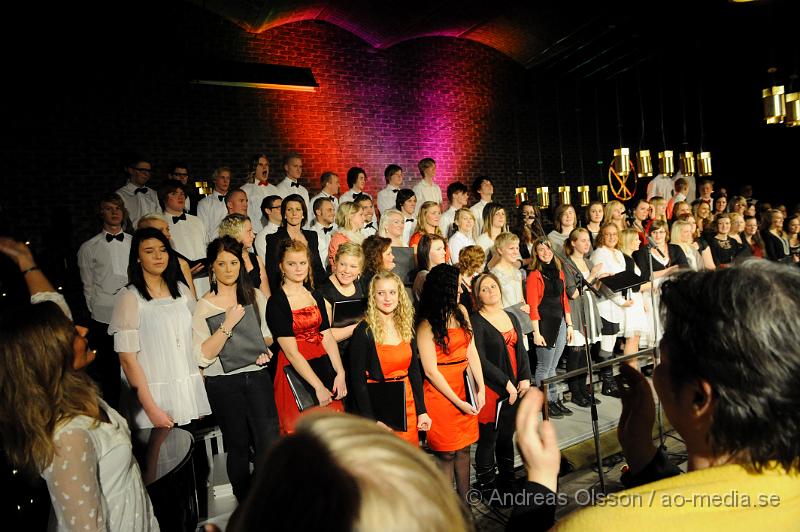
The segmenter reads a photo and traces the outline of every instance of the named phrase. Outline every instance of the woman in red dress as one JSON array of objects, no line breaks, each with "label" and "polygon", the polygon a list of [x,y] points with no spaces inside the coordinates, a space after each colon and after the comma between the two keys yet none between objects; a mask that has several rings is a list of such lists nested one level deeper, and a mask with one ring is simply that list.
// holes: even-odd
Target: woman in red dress
[{"label": "woman in red dress", "polygon": [[[427,378],[424,387],[425,404],[433,422],[427,436],[428,445],[437,455],[441,467],[447,479],[455,478],[456,486],[460,497],[466,502],[469,486],[470,445],[478,440],[478,414],[485,402],[485,391],[480,360],[472,338],[472,328],[465,309],[458,302],[460,288],[458,268],[447,264],[440,264],[430,271],[425,281],[417,319],[417,340],[423,369]],[[475,407],[466,401],[467,395],[465,378],[468,369],[474,381]]]},{"label": "woman in red dress", "polygon": [[[343,412],[342,400],[346,394],[345,374],[336,342],[331,333],[324,301],[320,296],[312,296],[313,281],[310,268],[311,262],[308,247],[300,241],[288,240],[281,244],[280,265],[282,280],[278,289],[273,293],[267,304],[266,317],[268,325],[280,347],[274,383],[275,401],[279,417],[281,435],[291,433],[300,413],[283,368],[290,364],[304,380],[313,388],[320,406]],[[328,357],[335,376],[332,385],[323,383],[324,375],[315,373],[310,362],[323,357]]]},{"label": "woman in red dress", "polygon": [[350,342],[350,375],[358,413],[366,417],[377,419],[374,414],[374,406],[367,391],[368,383],[398,381],[405,381],[407,431],[395,430],[397,435],[415,446],[419,445],[418,430],[427,431],[431,425],[431,420],[426,411],[424,400],[422,379],[416,343],[413,337],[413,309],[400,278],[392,272],[381,271],[374,276],[370,284],[365,319],[356,328]]}]

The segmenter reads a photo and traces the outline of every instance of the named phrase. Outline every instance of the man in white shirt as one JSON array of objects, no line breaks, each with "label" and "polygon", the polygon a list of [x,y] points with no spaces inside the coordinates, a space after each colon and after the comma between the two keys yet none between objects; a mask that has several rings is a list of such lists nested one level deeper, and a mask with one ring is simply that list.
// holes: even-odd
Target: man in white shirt
[{"label": "man in white shirt", "polygon": [[417,198],[417,213],[420,206],[427,201],[432,201],[438,203],[441,208],[442,200],[442,193],[440,187],[433,181],[436,174],[436,162],[431,158],[424,158],[417,164],[422,178],[422,180],[414,186],[413,190]]},{"label": "man in white shirt", "polygon": [[671,177],[661,174],[659,174],[650,181],[647,186],[647,200],[649,201],[654,197],[658,196],[667,200],[671,199],[674,188],[674,183]]},{"label": "man in white shirt", "polygon": [[448,210],[442,213],[440,220],[440,228],[444,236],[448,237],[451,228],[454,222],[456,213],[458,209],[466,207],[469,197],[468,188],[462,183],[457,181],[449,184],[446,192],[449,206]]},{"label": "man in white shirt", "polygon": [[125,214],[125,204],[118,194],[111,193],[101,198],[99,214],[103,225],[103,230],[80,246],[78,253],[78,263],[86,305],[91,314],[91,321],[89,325],[89,341],[97,353],[95,361],[86,371],[99,383],[105,399],[112,407],[117,407],[120,393],[120,363],[113,347],[113,338],[107,332],[114,306],[115,295],[128,281],[127,267],[129,259],[132,237],[122,231],[122,226]]},{"label": "man in white shirt", "polygon": [[693,203],[697,197],[697,185],[696,180],[694,176],[687,176],[683,175],[679,169],[672,177],[673,184],[678,178],[682,178],[687,181],[688,187],[686,193],[686,197],[685,201],[689,203]]},{"label": "man in white shirt", "polygon": [[334,222],[336,212],[331,198],[325,197],[318,197],[314,203],[314,217],[315,221],[311,229],[318,233],[318,245],[320,256],[327,257],[328,248],[332,234],[337,228]]},{"label": "man in white shirt", "polygon": [[396,197],[403,184],[403,169],[399,166],[395,164],[389,164],[384,171],[385,180],[388,185],[377,193],[377,206],[381,215],[391,209],[395,209]]},{"label": "man in white shirt", "polygon": [[377,233],[378,220],[376,219],[373,204],[371,197],[366,194],[359,194],[354,197],[354,203],[360,207],[361,207],[364,221],[364,226],[360,232],[366,237],[374,235]]},{"label": "man in white shirt", "polygon": [[403,245],[407,246],[410,239],[416,228],[417,222],[415,214],[418,202],[415,193],[410,189],[402,189],[397,193],[396,204],[396,208],[402,213],[404,220]]},{"label": "man in white shirt", "polygon": [[218,237],[218,228],[219,224],[228,213],[225,203],[225,196],[230,189],[231,171],[229,167],[219,167],[213,172],[212,177],[214,185],[214,189],[212,193],[201,200],[198,205],[197,215],[203,223],[206,229],[209,242]]},{"label": "man in white shirt", "polygon": [[229,190],[225,197],[225,203],[227,211],[227,214],[240,214],[244,216],[248,216],[248,198],[246,193],[240,188],[236,188]]},{"label": "man in white shirt", "polygon": [[686,200],[686,192],[688,189],[688,183],[685,178],[681,177],[674,182],[674,188],[675,192],[668,202],[666,210],[667,219],[672,220],[674,207],[676,203],[682,202]]},{"label": "man in white shirt", "polygon": [[308,190],[298,182],[302,174],[302,159],[298,153],[290,153],[285,160],[284,169],[286,176],[276,187],[276,193],[283,198],[291,194],[299,194],[304,200],[306,204],[308,212],[311,212]]},{"label": "man in white shirt", "polygon": [[276,233],[282,222],[281,209],[282,200],[280,196],[276,195],[272,195],[265,197],[262,201],[261,208],[263,215],[267,220],[266,224],[260,232],[256,236],[254,243],[256,254],[265,259],[266,245],[266,236]]},{"label": "man in white shirt", "polygon": [[[704,179],[700,184],[698,189],[699,191],[699,196],[696,201],[701,201],[709,205],[713,214],[714,210],[713,189],[713,181],[708,179]],[[688,192],[687,195],[688,198]]]},{"label": "man in white shirt", "polygon": [[[325,171],[320,177],[321,192],[312,198],[311,197],[310,203],[313,210],[316,201],[321,198],[327,198],[332,202],[334,210],[338,209],[339,202],[336,196],[339,194],[340,187],[339,176],[335,173],[331,171]],[[307,228],[312,229],[314,228],[315,220],[313,216],[310,216],[311,220],[308,223]]]},{"label": "man in white shirt", "polygon": [[160,185],[158,192],[159,201],[163,207],[163,211],[167,220],[174,249],[188,261],[195,261],[206,257],[207,231],[203,223],[198,217],[188,214],[184,211],[186,199],[184,189],[177,181],[168,180]]},{"label": "man in white shirt", "polygon": [[116,192],[124,202],[132,227],[136,227],[138,220],[143,215],[160,211],[157,196],[155,191],[145,186],[152,175],[152,166],[147,160],[139,156],[133,156],[125,168],[130,180],[123,187],[119,188]]},{"label": "man in white shirt", "polygon": [[470,208],[474,215],[476,220],[476,234],[480,235],[482,231],[483,219],[483,211],[485,206],[492,201],[493,191],[493,181],[487,176],[479,176],[473,181],[472,188],[473,195],[481,199]]},{"label": "man in white shirt", "polygon": [[189,180],[190,175],[188,165],[184,162],[175,162],[169,167],[169,171],[166,178],[182,183],[186,197],[185,209],[187,213],[196,215],[197,208],[197,204],[200,199],[197,190]]},{"label": "man in white shirt", "polygon": [[269,161],[266,155],[262,154],[258,154],[252,158],[248,177],[249,181],[240,188],[246,193],[248,200],[248,216],[250,217],[254,233],[257,234],[261,231],[265,222],[262,218],[262,214],[260,208],[262,201],[266,196],[277,194],[277,187],[268,181],[269,171]]},{"label": "man in white shirt", "polygon": [[355,196],[359,194],[367,195],[368,197],[372,197],[364,191],[364,188],[367,180],[365,170],[359,167],[353,167],[348,170],[346,179],[349,190],[342,194],[340,198],[340,202],[353,201]]}]

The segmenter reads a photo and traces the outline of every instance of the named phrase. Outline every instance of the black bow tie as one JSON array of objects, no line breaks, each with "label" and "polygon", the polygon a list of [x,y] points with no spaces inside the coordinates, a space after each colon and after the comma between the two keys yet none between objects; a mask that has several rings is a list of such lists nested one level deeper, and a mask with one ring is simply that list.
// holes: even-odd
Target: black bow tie
[{"label": "black bow tie", "polygon": [[109,233],[106,233],[106,240],[107,242],[111,242],[112,240],[116,240],[120,242],[124,242],[124,234],[125,233],[121,232],[116,235],[113,235]]},{"label": "black bow tie", "polygon": [[334,226],[330,226],[332,227],[326,227],[322,228],[324,234],[326,234],[330,232],[334,229]]},{"label": "black bow tie", "polygon": [[176,224],[180,221],[182,220],[184,221],[186,220],[186,216],[185,212],[178,216],[172,216],[173,223]]},{"label": "black bow tie", "polygon": [[406,223],[411,222],[415,222],[415,219],[411,218],[407,218],[405,221]]},{"label": "black bow tie", "polygon": [[396,194],[399,192],[399,189],[392,189],[392,192]]},{"label": "black bow tie", "polygon": [[300,186],[301,185],[297,182],[291,182],[290,185],[290,187],[295,187],[299,188]]},{"label": "black bow tie", "polygon": [[370,228],[374,229],[373,223],[372,222],[365,224],[365,228]]},{"label": "black bow tie", "polygon": [[149,190],[145,187],[135,188],[135,194],[140,194],[138,193],[146,194],[148,191]]},{"label": "black bow tie", "polygon": [[223,195],[219,195],[218,198],[220,202],[223,202],[225,198],[225,196]]}]

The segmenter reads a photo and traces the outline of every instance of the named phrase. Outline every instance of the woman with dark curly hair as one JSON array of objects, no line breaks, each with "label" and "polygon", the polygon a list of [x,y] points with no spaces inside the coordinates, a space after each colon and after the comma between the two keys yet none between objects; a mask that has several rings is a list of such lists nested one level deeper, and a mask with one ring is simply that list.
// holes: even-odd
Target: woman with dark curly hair
[{"label": "woman with dark curly hair", "polygon": [[363,271],[360,280],[361,286],[363,293],[368,293],[370,281],[374,275],[380,271],[390,271],[394,269],[395,263],[394,256],[392,252],[392,239],[373,235],[363,240],[362,246],[364,257],[364,262]]},{"label": "woman with dark curly hair", "polygon": [[[477,416],[485,401],[485,392],[482,368],[473,338],[471,325],[465,308],[458,304],[459,290],[459,272],[456,267],[442,263],[429,271],[424,285],[417,318],[417,342],[423,369],[427,378],[424,387],[425,404],[431,417],[432,423],[427,437],[429,448],[435,452],[447,480],[454,478],[459,495],[466,502],[469,486],[470,445],[478,440],[479,433]],[[467,403],[466,377],[470,372],[475,381],[476,406]]]}]

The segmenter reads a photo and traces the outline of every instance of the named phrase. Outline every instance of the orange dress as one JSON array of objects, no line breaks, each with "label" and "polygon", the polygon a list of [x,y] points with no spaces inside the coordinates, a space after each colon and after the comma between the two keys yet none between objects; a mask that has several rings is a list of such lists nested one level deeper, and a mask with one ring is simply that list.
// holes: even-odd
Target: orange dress
[{"label": "orange dress", "polygon": [[[477,441],[479,434],[477,416],[465,414],[433,386],[427,379],[424,385],[425,406],[432,422],[426,438],[432,451],[457,451]],[[466,398],[464,372],[468,365],[466,354],[471,339],[462,328],[448,328],[448,353],[444,353],[440,346],[436,345],[437,363],[439,370],[457,396]]]},{"label": "orange dress", "polygon": [[[310,306],[292,311],[293,319],[293,330],[299,351],[307,361],[327,355],[322,344],[322,335],[319,328],[322,323],[322,316],[317,306]],[[276,373],[274,381],[274,395],[279,418],[280,431],[282,435],[292,433],[300,413],[283,369],[289,362],[282,349],[278,354]],[[343,412],[344,408],[341,400],[334,400],[327,408],[338,411]]]},{"label": "orange dress", "polygon": [[[485,389],[486,403],[479,413],[478,420],[481,424],[495,423],[497,412],[497,403],[500,397],[492,388],[486,385]],[[516,330],[513,328],[508,331],[502,333],[506,346],[509,359],[513,373],[516,380],[517,374],[516,345],[518,339]]]},{"label": "orange dress", "polygon": [[418,437],[416,407],[408,374],[408,369],[411,362],[412,352],[410,342],[402,342],[396,345],[376,344],[376,349],[385,381],[392,381],[402,380],[405,384],[407,428],[407,432],[393,431],[397,436],[418,447],[419,441]]}]

